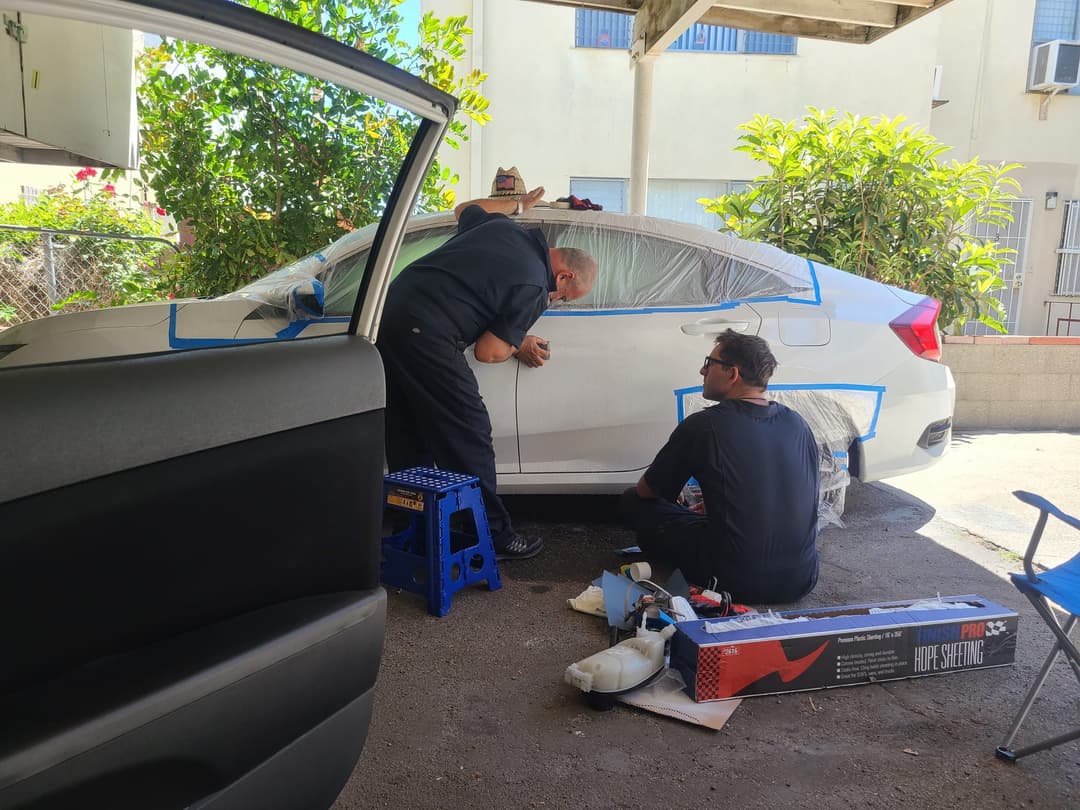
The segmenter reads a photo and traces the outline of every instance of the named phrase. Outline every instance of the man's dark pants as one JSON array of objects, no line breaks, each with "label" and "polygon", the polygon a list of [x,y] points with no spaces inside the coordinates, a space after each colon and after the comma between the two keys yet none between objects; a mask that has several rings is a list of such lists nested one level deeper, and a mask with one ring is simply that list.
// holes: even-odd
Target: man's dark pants
[{"label": "man's dark pants", "polygon": [[638,542],[644,553],[654,560],[667,563],[679,569],[692,584],[729,592],[736,600],[756,604],[777,604],[797,601],[814,589],[817,581],[818,568],[788,572],[777,570],[750,572],[739,571],[723,558],[723,549],[715,531],[710,530],[709,518],[666,500],[641,498],[633,487],[622,494],[620,506],[623,517],[637,533]]},{"label": "man's dark pants", "polygon": [[709,586],[709,581],[700,581],[700,576],[716,576],[715,543],[710,533],[708,518],[664,499],[642,499],[634,487],[623,492],[620,505],[623,516],[637,533],[638,543],[645,554],[653,560],[665,562],[680,570],[695,584]]},{"label": "man's dark pants", "polygon": [[414,331],[407,321],[388,324],[385,318],[377,344],[385,366],[387,383],[386,436],[387,463],[391,472],[415,466],[431,466],[478,476],[494,544],[497,549],[503,547],[514,535],[509,513],[496,493],[496,470],[490,418],[481,397],[475,375],[469,367],[461,347],[445,337]]}]

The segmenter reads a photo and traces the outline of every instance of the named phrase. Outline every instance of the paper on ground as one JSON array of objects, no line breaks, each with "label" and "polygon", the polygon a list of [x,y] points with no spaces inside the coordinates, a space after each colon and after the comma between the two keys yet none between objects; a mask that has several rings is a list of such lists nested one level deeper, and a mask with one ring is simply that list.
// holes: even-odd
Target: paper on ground
[{"label": "paper on ground", "polygon": [[579,596],[568,599],[568,606],[576,611],[595,616],[606,617],[606,612],[602,588],[590,584]]},{"label": "paper on ground", "polygon": [[683,689],[681,675],[668,669],[656,682],[631,692],[616,697],[620,702],[655,713],[719,731],[740,705],[742,699],[734,699],[700,703],[695,702]]}]

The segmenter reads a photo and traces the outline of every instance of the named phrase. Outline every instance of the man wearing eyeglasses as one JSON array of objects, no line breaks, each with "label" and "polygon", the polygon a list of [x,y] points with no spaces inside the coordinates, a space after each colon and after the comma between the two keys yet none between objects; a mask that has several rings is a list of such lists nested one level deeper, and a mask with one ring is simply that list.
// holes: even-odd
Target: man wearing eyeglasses
[{"label": "man wearing eyeglasses", "polygon": [[457,205],[458,232],[446,243],[406,267],[390,285],[376,342],[385,365],[387,383],[386,448],[390,472],[421,465],[478,476],[498,560],[531,558],[543,548],[542,538],[518,534],[496,489],[496,467],[490,419],[475,376],[462,352],[472,344],[477,362],[502,362],[513,357],[529,367],[542,366],[550,357],[546,343],[527,332],[551,302],[576,300],[588,294],[596,280],[597,264],[587,252],[572,248],[549,248],[541,230],[527,230],[509,218],[535,205],[545,190],[541,187],[525,194],[477,199]]},{"label": "man wearing eyeglasses", "polygon": [[[717,403],[682,420],[637,484],[623,494],[621,505],[624,516],[635,529],[643,552],[653,559],[679,568],[690,582],[730,592],[735,600],[759,605],[794,602],[812,591],[818,576],[817,526],[819,447],[808,425],[798,413],[767,398],[766,389],[777,363],[765,339],[728,330],[719,336],[700,370],[704,398]],[[701,485],[704,511],[694,511],[676,502],[691,477]]]}]

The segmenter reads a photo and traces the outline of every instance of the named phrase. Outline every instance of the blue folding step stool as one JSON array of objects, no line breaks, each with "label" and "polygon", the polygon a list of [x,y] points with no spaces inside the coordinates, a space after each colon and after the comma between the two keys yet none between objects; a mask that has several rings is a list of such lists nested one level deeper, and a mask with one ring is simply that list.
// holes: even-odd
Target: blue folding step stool
[{"label": "blue folding step stool", "polygon": [[[485,582],[490,591],[501,589],[501,581],[478,478],[465,474],[424,467],[416,467],[384,475],[384,507],[406,513],[410,519],[409,526],[403,531],[382,539],[381,577],[385,584],[427,596],[429,613],[444,617],[449,611],[453,594],[466,587]],[[464,510],[471,510],[477,530],[476,536],[451,530],[451,515]]]}]

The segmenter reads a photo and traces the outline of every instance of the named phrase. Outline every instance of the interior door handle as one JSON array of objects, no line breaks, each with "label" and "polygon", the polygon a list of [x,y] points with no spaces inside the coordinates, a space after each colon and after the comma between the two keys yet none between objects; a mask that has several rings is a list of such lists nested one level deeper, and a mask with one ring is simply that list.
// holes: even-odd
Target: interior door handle
[{"label": "interior door handle", "polygon": [[690,336],[717,335],[729,328],[738,332],[745,332],[751,324],[746,320],[732,320],[717,318],[706,318],[694,322],[683,324],[680,328],[683,333]]}]

